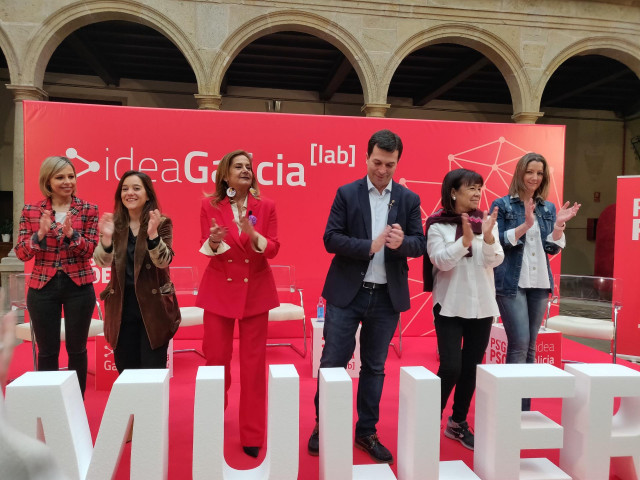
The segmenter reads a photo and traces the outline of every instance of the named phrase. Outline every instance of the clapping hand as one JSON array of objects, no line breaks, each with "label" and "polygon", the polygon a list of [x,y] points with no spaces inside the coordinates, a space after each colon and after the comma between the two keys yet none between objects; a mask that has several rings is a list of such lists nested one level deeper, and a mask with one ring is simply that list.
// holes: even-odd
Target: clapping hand
[{"label": "clapping hand", "polygon": [[149,240],[154,240],[158,235],[157,229],[161,222],[161,214],[158,208],[149,212],[149,216],[147,232]]},{"label": "clapping hand", "polygon": [[525,204],[525,223],[528,228],[534,227],[535,219],[535,213],[534,215],[535,208],[535,204],[534,199],[530,198]]},{"label": "clapping hand", "polygon": [[370,255],[374,254],[381,250],[387,241],[387,237],[392,230],[391,226],[387,225],[384,229],[372,242],[370,249]]},{"label": "clapping hand", "polygon": [[256,234],[253,224],[249,218],[250,217],[243,216],[239,218],[238,224],[240,228],[242,233],[244,233],[249,236],[249,238],[253,239]]},{"label": "clapping hand", "polygon": [[404,237],[404,233],[400,225],[396,223],[391,225],[391,229],[388,233],[386,237],[385,244],[388,248],[392,249],[396,249],[400,247],[403,242]]},{"label": "clapping hand", "polygon": [[462,243],[465,248],[470,248],[471,244],[474,237],[474,234],[472,230],[468,213],[461,213],[462,235]]},{"label": "clapping hand", "polygon": [[556,224],[563,227],[565,223],[577,215],[579,208],[582,206],[576,202],[571,206],[568,200],[560,209],[557,213],[556,218]]},{"label": "clapping hand", "polygon": [[46,209],[42,211],[39,223],[39,229],[37,233],[40,242],[48,233],[51,227],[52,222],[51,217],[51,211]]},{"label": "clapping hand", "polygon": [[221,242],[225,236],[227,232],[227,228],[219,226],[214,218],[212,218],[212,225],[210,228],[210,233],[209,238],[210,242],[217,244]]},{"label": "clapping hand", "polygon": [[72,225],[73,220],[70,214],[68,213],[67,213],[63,222],[62,227],[62,231],[64,235],[68,238],[72,237],[74,231]]},{"label": "clapping hand", "polygon": [[483,236],[485,243],[489,244],[493,244],[495,240],[492,232],[497,220],[498,207],[494,207],[493,211],[490,216],[487,211],[483,211],[483,219],[482,228]]},{"label": "clapping hand", "polygon": [[101,217],[99,221],[98,226],[101,237],[101,242],[104,247],[109,248],[112,243],[112,237],[114,233],[115,229],[113,217],[113,213],[104,213]]}]

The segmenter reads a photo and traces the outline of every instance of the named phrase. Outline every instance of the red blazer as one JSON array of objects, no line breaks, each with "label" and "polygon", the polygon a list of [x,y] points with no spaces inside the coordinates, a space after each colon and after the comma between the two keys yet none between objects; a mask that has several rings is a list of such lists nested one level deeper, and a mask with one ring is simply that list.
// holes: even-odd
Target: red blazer
[{"label": "red blazer", "polygon": [[[98,238],[98,207],[73,196],[68,213],[73,219],[71,224],[75,232],[69,240],[62,234],[62,225],[55,222],[50,197],[36,204],[26,204],[23,209],[20,220],[19,238],[15,248],[16,257],[25,262],[36,256],[28,287],[40,290],[54,276],[59,266],[78,286],[93,283],[95,276],[90,263]],[[40,217],[45,209],[51,211],[52,222],[50,230],[40,244],[34,236],[39,230]]]},{"label": "red blazer", "polygon": [[201,209],[201,246],[209,238],[211,219],[215,218],[218,225],[227,227],[228,231],[223,241],[231,247],[227,252],[211,257],[200,284],[196,305],[206,310],[221,316],[238,319],[263,313],[279,305],[277,292],[272,272],[267,260],[276,256],[280,246],[277,236],[277,221],[274,202],[266,198],[256,199],[250,194],[247,201],[247,216],[250,211],[257,219],[254,229],[266,238],[267,245],[263,253],[254,252],[247,234],[238,235],[238,227],[234,220],[233,212],[229,201],[226,197],[215,207],[211,205],[211,198],[203,198]]}]

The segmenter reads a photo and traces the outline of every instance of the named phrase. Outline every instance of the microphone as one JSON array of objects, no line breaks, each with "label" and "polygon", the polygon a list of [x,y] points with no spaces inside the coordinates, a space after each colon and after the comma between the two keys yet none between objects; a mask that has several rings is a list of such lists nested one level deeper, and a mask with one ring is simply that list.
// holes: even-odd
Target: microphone
[{"label": "microphone", "polygon": [[391,200],[388,205],[388,209],[390,210],[393,206],[395,204],[395,200]]}]

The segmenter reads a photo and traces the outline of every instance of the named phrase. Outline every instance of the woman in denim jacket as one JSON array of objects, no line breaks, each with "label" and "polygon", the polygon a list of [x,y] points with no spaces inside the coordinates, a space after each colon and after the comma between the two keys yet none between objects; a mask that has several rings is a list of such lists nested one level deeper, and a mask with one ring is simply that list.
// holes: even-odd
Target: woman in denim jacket
[{"label": "woman in denim jacket", "polygon": [[[508,195],[494,201],[491,210],[498,206],[498,225],[500,242],[504,250],[505,260],[495,270],[496,297],[508,341],[506,363],[534,363],[536,339],[542,321],[549,293],[553,290],[553,278],[549,265],[548,254],[557,254],[565,245],[564,230],[567,222],[577,214],[581,204],[566,202],[557,213],[554,204],[546,200],[550,181],[548,163],[542,155],[535,153],[528,153],[519,160],[513,175]],[[523,399],[522,410],[530,410],[530,399]]]}]

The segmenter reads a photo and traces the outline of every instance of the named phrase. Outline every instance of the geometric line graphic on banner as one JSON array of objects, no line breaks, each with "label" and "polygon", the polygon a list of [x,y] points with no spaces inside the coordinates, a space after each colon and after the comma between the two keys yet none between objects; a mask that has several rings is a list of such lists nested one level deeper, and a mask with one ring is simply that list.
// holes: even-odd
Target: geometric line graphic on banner
[{"label": "geometric line graphic on banner", "polygon": [[66,155],[69,159],[74,160],[72,159],[77,159],[84,163],[88,167],[83,170],[77,172],[77,177],[89,172],[97,172],[100,168],[100,164],[96,161],[89,161],[78,155],[77,150],[71,147],[66,149]]},{"label": "geometric line graphic on banner", "polygon": [[[158,108],[118,107],[26,101],[23,105],[25,178],[37,178],[41,161],[53,152],[66,153],[77,169],[79,197],[99,206],[101,212],[113,210],[113,191],[125,170],[142,170],[150,176],[161,202],[161,211],[174,221],[174,250],[179,253],[179,265],[198,265],[204,270],[206,259],[193,244],[199,233],[199,207],[202,197],[212,191],[220,158],[227,152],[240,148],[254,153],[254,170],[261,192],[278,205],[278,228],[281,244],[276,263],[295,264],[297,279],[313,297],[320,294],[331,257],[326,250],[322,239],[330,206],[337,187],[365,174],[365,144],[376,129],[388,128],[399,133],[405,144],[405,152],[398,166],[396,179],[421,197],[423,221],[438,207],[442,179],[448,170],[466,166],[480,172],[487,184],[482,209],[499,194],[504,195],[516,160],[529,148],[544,154],[557,171],[557,190],[561,196],[565,130],[563,126],[387,119],[380,121],[362,118],[237,112],[209,112]],[[403,335],[415,336],[423,334],[432,328],[429,295],[422,292],[422,260],[412,258],[409,273],[412,308],[402,316]],[[97,277],[94,287],[101,292],[109,281],[109,271],[92,266]],[[25,201],[32,202],[41,198],[36,182],[25,182]],[[296,132],[295,142],[282,142],[276,133],[288,129]],[[299,242],[300,212],[304,212],[305,242]],[[283,336],[297,335],[283,325]],[[554,199],[553,184],[549,200]]]},{"label": "geometric line graphic on banner", "polygon": [[[514,169],[519,159],[525,154],[536,150],[525,149],[508,140],[503,135],[496,140],[448,155],[448,171],[460,168],[464,168],[476,171],[483,177],[484,183],[479,208],[481,210],[488,210],[491,204],[496,198],[500,198],[507,194]],[[422,259],[407,259],[414,262],[414,268],[410,269],[409,280],[411,292],[412,290],[410,317],[402,322],[402,332],[406,332],[415,320],[420,318],[425,308],[431,300],[432,296],[431,292],[423,292],[422,268],[421,267]],[[438,198],[432,205],[421,204],[423,228],[428,216],[434,213],[440,208],[440,192],[443,178],[432,179],[428,178],[412,179],[403,177],[399,179],[399,183],[417,193],[423,198]],[[559,206],[558,192],[553,174],[553,167],[549,166],[551,181],[548,200]],[[425,322],[425,330],[419,336],[429,335],[434,332],[432,320]]]}]

